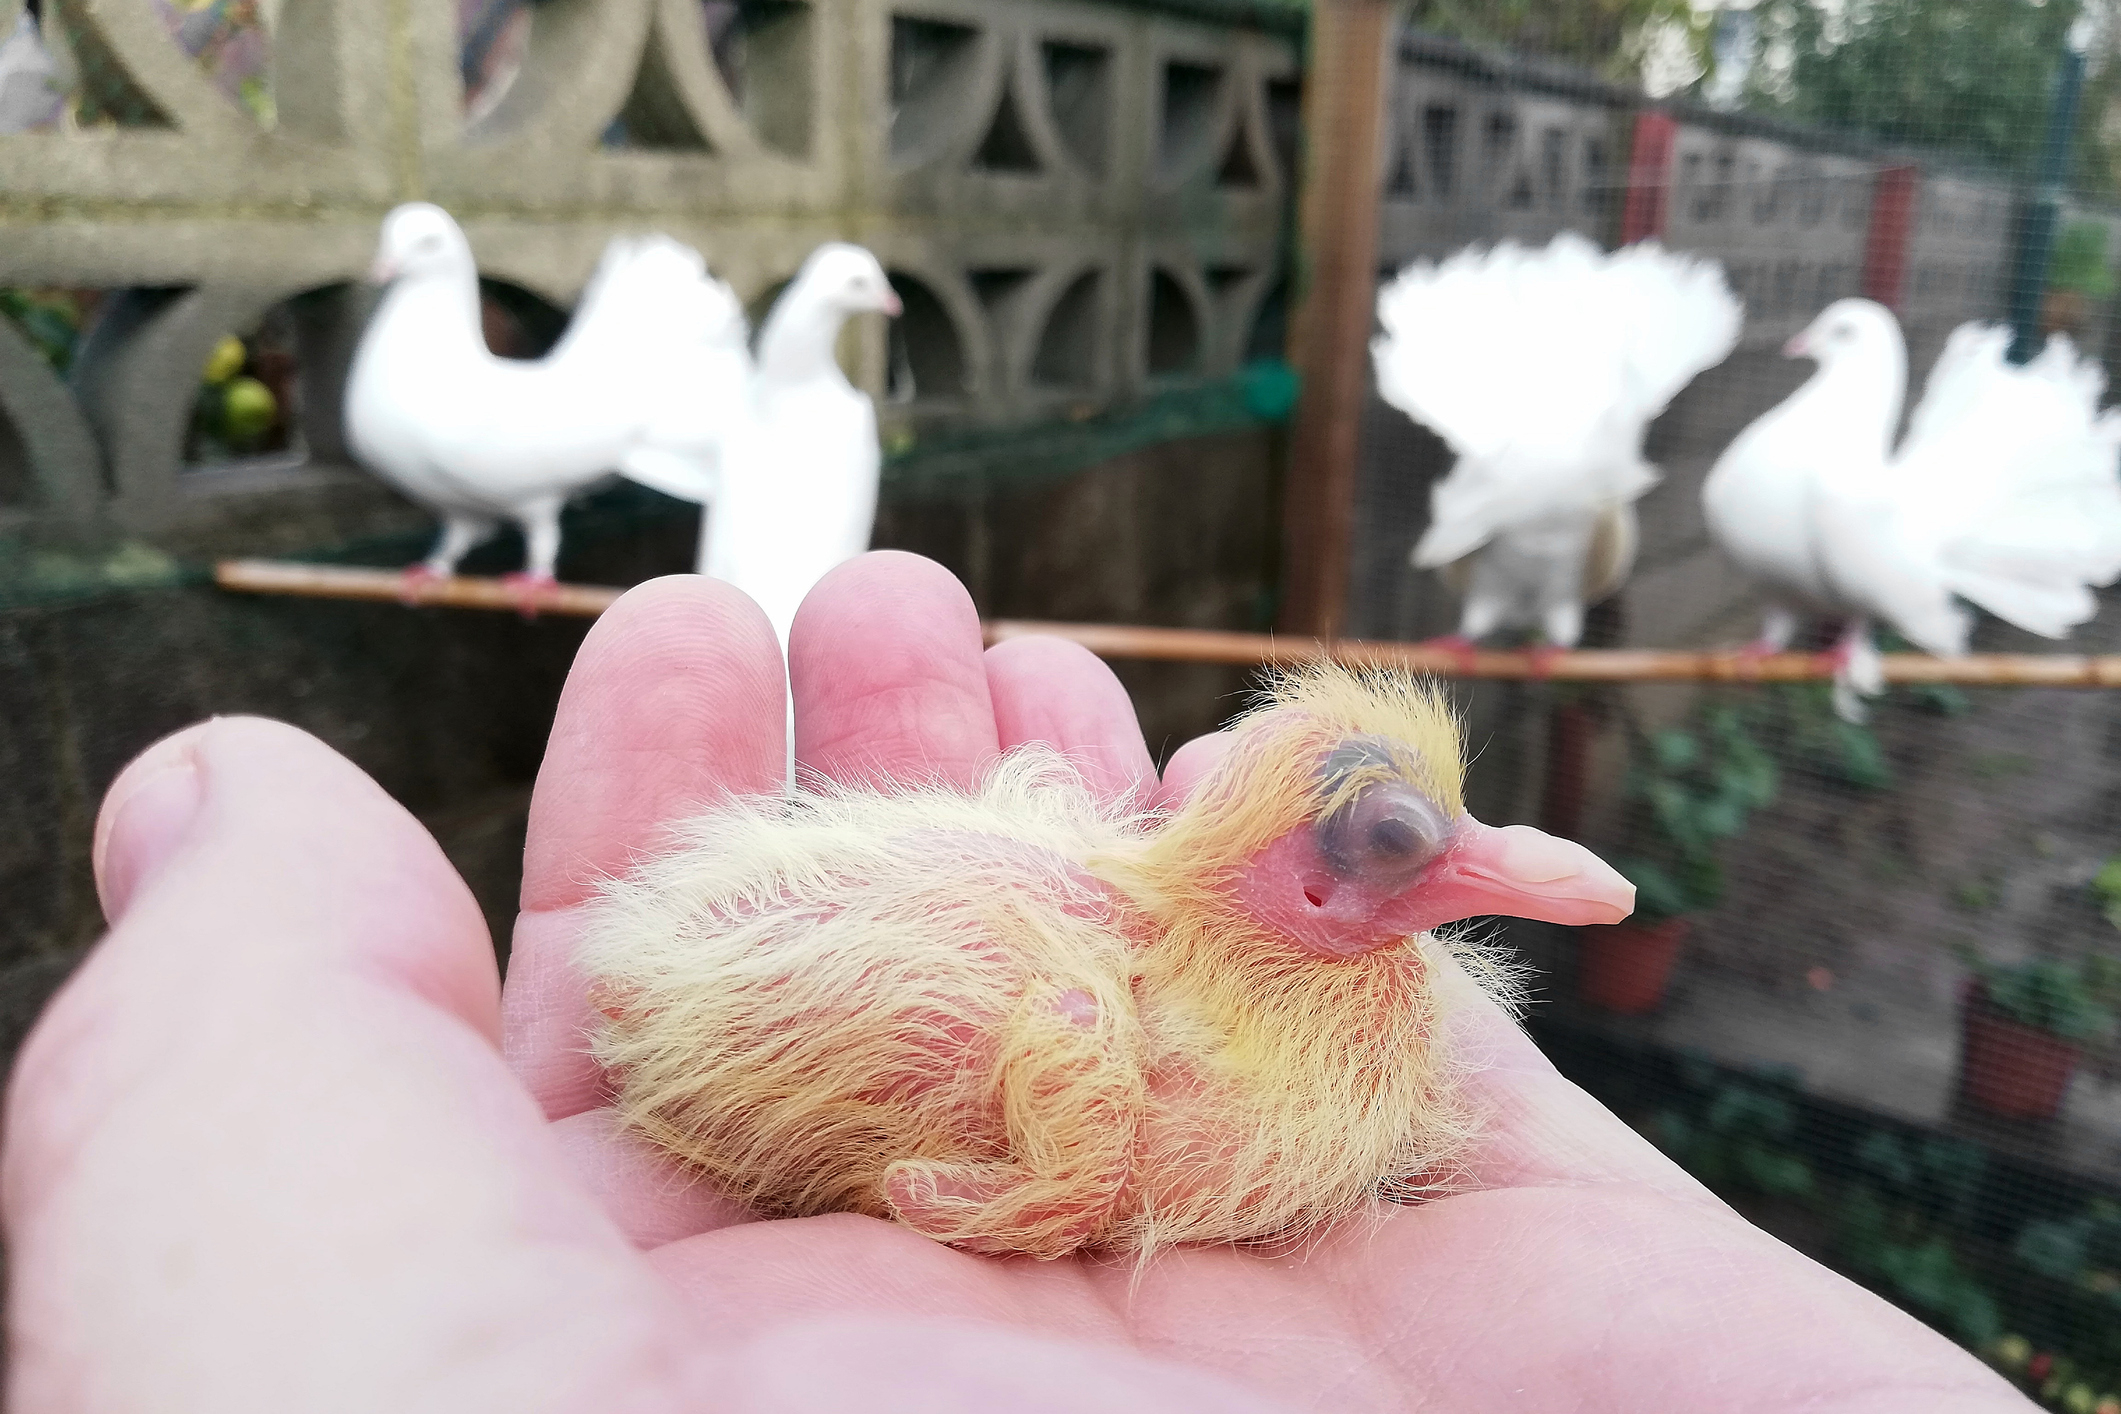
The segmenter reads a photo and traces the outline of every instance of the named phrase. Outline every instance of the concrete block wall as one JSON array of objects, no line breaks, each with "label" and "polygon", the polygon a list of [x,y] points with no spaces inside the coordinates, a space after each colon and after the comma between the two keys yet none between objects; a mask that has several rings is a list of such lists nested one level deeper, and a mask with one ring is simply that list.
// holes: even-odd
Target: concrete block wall
[{"label": "concrete block wall", "polygon": [[[901,454],[937,432],[1083,416],[1234,371],[1281,285],[1296,92],[1296,11],[1228,3],[1121,5],[1063,0],[818,0],[729,6],[689,0],[544,0],[533,9],[525,63],[499,98],[467,115],[451,6],[417,0],[284,0],[272,21],[269,125],[216,89],[144,5],[123,0],[53,0],[43,28],[118,122],[0,135],[0,285],[117,290],[63,385],[0,323],[0,409],[27,468],[14,504],[0,507],[0,535],[87,521],[196,553],[245,548],[231,528],[325,516],[337,531],[397,526],[390,498],[344,465],[334,436],[344,355],[366,308],[351,292],[369,263],[381,214],[405,199],[437,200],[464,222],[485,274],[564,308],[612,234],[656,228],[698,245],[747,300],[763,303],[820,240],[853,239],[877,249],[906,299],[905,320],[863,322],[844,351],[853,373],[883,399],[887,442]],[[298,296],[306,455],[210,473],[185,466],[184,439],[201,367],[217,341]]]}]

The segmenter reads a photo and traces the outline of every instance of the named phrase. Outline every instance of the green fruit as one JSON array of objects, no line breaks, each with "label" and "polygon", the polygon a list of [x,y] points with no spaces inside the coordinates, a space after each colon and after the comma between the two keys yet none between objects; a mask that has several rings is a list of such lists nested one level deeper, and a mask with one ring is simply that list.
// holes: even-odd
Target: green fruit
[{"label": "green fruit", "polygon": [[231,442],[242,445],[254,442],[272,426],[278,415],[277,399],[262,382],[250,377],[239,377],[229,382],[223,399],[222,418],[224,433]]},{"label": "green fruit", "polygon": [[2024,1367],[2032,1353],[2030,1344],[2024,1337],[2016,1335],[2006,1335],[1996,1342],[1993,1353],[1997,1362],[2005,1368],[2015,1370]]},{"label": "green fruit", "polygon": [[2093,1414],[2098,1400],[2097,1392],[2087,1385],[2080,1383],[2071,1386],[2063,1396],[2063,1405],[2070,1414]]},{"label": "green fruit", "polygon": [[221,384],[240,372],[248,356],[241,340],[232,335],[227,335],[216,345],[203,370],[203,380],[209,384]]}]

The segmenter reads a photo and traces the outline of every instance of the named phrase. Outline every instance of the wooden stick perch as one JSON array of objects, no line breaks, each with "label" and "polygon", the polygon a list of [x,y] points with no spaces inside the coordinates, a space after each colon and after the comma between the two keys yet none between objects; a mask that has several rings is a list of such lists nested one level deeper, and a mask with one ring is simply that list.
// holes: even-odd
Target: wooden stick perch
[{"label": "wooden stick perch", "polygon": [[[1596,650],[1540,655],[1520,651],[1460,653],[1423,644],[1345,639],[1332,642],[1258,634],[1118,625],[992,620],[983,625],[988,644],[1037,634],[1069,639],[1106,658],[1242,665],[1289,665],[1329,657],[1348,664],[1399,667],[1450,678],[1619,682],[1786,682],[1830,680],[1833,668],[1822,654],[1783,653],[1749,658],[1735,651]],[[217,564],[215,581],[226,589],[242,592],[504,610],[520,608],[518,593],[499,579],[461,577],[408,587],[402,574],[381,570],[247,560]],[[1888,683],[1993,686],[2121,687],[2121,657],[2056,654],[2001,654],[1942,659],[1920,654],[1887,654],[1882,659]],[[539,612],[594,618],[624,592],[618,588],[562,584],[539,597]]]},{"label": "wooden stick perch", "polygon": [[[222,588],[240,592],[351,600],[399,602],[410,606],[438,606],[495,610],[519,610],[523,604],[522,593],[500,578],[458,576],[447,579],[415,580],[395,571],[262,560],[220,561],[215,567],[215,582]],[[614,587],[556,584],[537,595],[538,613],[577,617],[597,617],[625,591]]]}]

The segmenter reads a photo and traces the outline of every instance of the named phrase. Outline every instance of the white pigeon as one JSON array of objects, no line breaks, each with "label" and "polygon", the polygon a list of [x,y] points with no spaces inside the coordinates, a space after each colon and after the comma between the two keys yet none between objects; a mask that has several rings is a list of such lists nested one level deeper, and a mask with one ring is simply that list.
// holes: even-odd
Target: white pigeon
[{"label": "white pigeon", "polygon": [[413,202],[386,217],[372,278],[389,285],[356,350],[346,390],[345,425],[349,445],[362,464],[443,519],[441,538],[425,563],[408,571],[409,581],[449,576],[463,555],[508,519],[520,525],[527,541],[526,570],[512,577],[529,611],[553,580],[560,539],[559,515],[565,502],[624,465],[674,397],[665,371],[709,334],[705,324],[721,313],[697,251],[664,237],[617,238],[610,243],[561,341],[541,360],[494,357],[483,340],[476,263],[459,225],[438,206]]},{"label": "white pigeon", "polygon": [[1458,633],[1448,641],[1463,649],[1505,626],[1537,627],[1551,650],[1573,647],[1581,636],[1584,606],[1617,591],[1632,567],[1636,536],[1632,503],[1660,480],[1660,473],[1641,456],[1646,428],[1689,381],[1730,354],[1744,316],[1717,263],[1673,254],[1648,241],[1608,254],[1580,235],[1564,232],[1538,251],[1506,243],[1408,267],[1378,295],[1379,334],[1371,347],[1381,396],[1440,435],[1458,458],[1451,472],[1432,489],[1431,524],[1409,557],[1416,568],[1442,569],[1466,597]]},{"label": "white pigeon", "polygon": [[868,549],[876,507],[881,457],[873,402],[847,380],[834,354],[846,318],[869,311],[896,317],[901,304],[876,256],[860,246],[831,242],[814,250],[770,311],[759,336],[757,360],[738,412],[720,438],[718,483],[700,542],[698,570],[742,589],[763,608],[785,647],[791,622],[804,596],[827,571]]},{"label": "white pigeon", "polygon": [[1923,650],[1946,657],[1964,652],[1972,618],[1955,600],[1964,599],[2028,631],[2059,640],[2097,612],[2092,590],[2121,576],[2121,413],[2097,411],[2105,376],[2060,334],[2022,369],[2007,362],[2008,330],[1979,323],[1964,323],[1950,335],[1896,453],[1892,444],[1905,392],[1907,354],[1892,312],[1869,300],[1845,299],[1829,306],[1785,346],[1787,356],[1815,358],[1819,369],[1793,395],[1745,428],[1718,459],[1702,489],[1708,526],[1723,550],[1766,589],[1771,601],[1756,652],[1786,648],[1801,612],[1847,620],[1835,653],[1835,706],[1848,721],[1862,720],[1862,698],[1883,690],[1882,666],[1871,638],[1871,620],[1882,619]]}]

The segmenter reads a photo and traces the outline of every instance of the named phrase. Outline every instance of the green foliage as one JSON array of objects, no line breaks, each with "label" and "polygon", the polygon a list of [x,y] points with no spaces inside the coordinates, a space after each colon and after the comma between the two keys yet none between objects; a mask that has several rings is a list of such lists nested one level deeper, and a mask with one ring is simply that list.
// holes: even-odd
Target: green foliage
[{"label": "green foliage", "polygon": [[2019,1024],[2041,1030],[2066,1040],[2083,1042],[2098,1038],[2113,1026],[2115,1012],[2101,1000],[2102,982],[2107,969],[2088,967],[2086,963],[2039,959],[2016,964],[1998,964],[1976,958],[1971,961],[1988,1005]]},{"label": "green foliage", "polygon": [[1416,0],[1411,12],[1416,26],[1486,45],[1502,46],[1584,65],[1620,82],[1636,82],[1647,39],[1662,27],[1684,27],[1697,51],[1705,46],[1707,13],[1698,14],[1686,0]]},{"label": "green foliage", "polygon": [[2121,1308],[2121,1205],[2109,1200],[2095,1200],[2087,1209],[2072,1218],[2029,1223],[2012,1248],[2015,1255],[2028,1266],[2048,1277],[2101,1294]]},{"label": "green foliage", "polygon": [[1875,1270],[1903,1300],[1940,1318],[1948,1330],[1965,1343],[1987,1343],[2003,1333],[1998,1304],[1985,1286],[1962,1266],[1953,1245],[1940,1235],[1915,1243],[1882,1243],[1874,1251]]},{"label": "green foliage", "polygon": [[1893,783],[1892,771],[1879,742],[1869,727],[1845,721],[1833,709],[1831,686],[1825,684],[1795,684],[1782,686],[1773,695],[1780,712],[1789,755],[1808,769],[1831,780],[1869,790],[1885,789]]},{"label": "green foliage", "polygon": [[1951,684],[1925,683],[1908,686],[1903,692],[1910,704],[1918,710],[1945,717],[1957,717],[1966,715],[1972,711],[1972,702],[1963,690]]},{"label": "green foliage", "polygon": [[1790,1097],[1761,1086],[1733,1080],[1715,1089],[1702,1115],[1694,1119],[1675,1109],[1657,1114],[1651,1135],[1657,1144],[1711,1189],[1726,1193],[1754,1193],[1770,1197],[1810,1198],[1818,1184],[1811,1165],[1790,1148],[1796,1128],[1796,1109]]},{"label": "green foliage", "polygon": [[1756,11],[1763,43],[1748,83],[1749,105],[1787,117],[1897,142],[1968,154],[2013,171],[2029,170],[2043,141],[2053,83],[2069,29],[2083,9],[2081,0],[1867,0],[1763,0]]},{"label": "green foliage", "polygon": [[2116,929],[2121,929],[2121,856],[2107,858],[2089,886],[2101,904],[2106,918]]},{"label": "green foliage", "polygon": [[64,375],[70,367],[83,318],[74,300],[64,293],[0,286],[0,314],[13,322],[57,373]]},{"label": "green foliage", "polygon": [[1724,841],[1742,832],[1751,814],[1774,800],[1780,779],[1773,758],[1752,738],[1746,709],[1718,703],[1703,710],[1696,730],[1666,729],[1638,739],[1629,781],[1630,794],[1644,805],[1646,857],[1629,857],[1617,865],[1637,888],[1638,916],[1671,917],[1711,907],[1722,897],[1724,878],[1719,852]]},{"label": "green foliage", "polygon": [[2061,231],[2052,254],[2048,275],[2049,288],[2072,291],[2094,300],[2102,300],[2114,294],[2115,285],[2107,258],[2109,233],[2104,223],[2089,221],[2069,222]]}]

